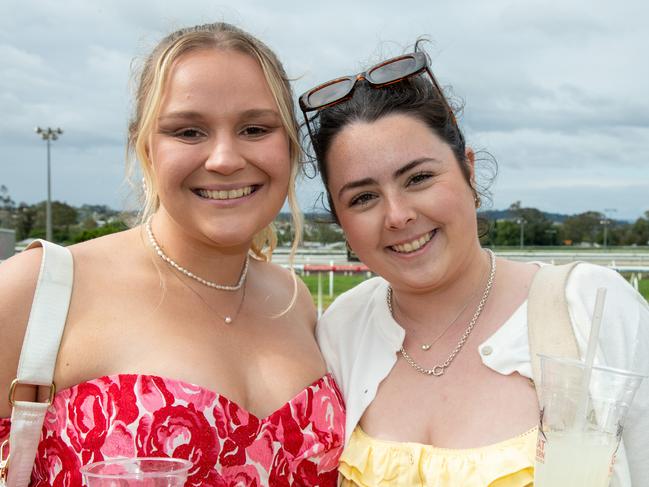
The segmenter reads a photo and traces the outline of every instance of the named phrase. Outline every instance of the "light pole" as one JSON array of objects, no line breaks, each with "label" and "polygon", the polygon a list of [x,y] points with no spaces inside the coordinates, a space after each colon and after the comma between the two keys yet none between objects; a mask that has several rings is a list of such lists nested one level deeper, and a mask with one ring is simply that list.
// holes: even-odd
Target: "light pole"
[{"label": "light pole", "polygon": [[51,175],[50,152],[50,142],[58,139],[59,135],[63,134],[63,130],[59,128],[53,129],[49,127],[46,130],[36,126],[35,132],[41,136],[44,141],[45,139],[47,146],[47,189],[46,212],[46,240],[52,241],[52,223],[51,200]]},{"label": "light pole", "polygon": [[519,217],[516,221],[516,223],[520,225],[520,248],[523,249],[524,247],[524,226],[527,222],[526,221],[523,217]]},{"label": "light pole", "polygon": [[604,229],[603,234],[603,246],[605,250],[607,247],[607,231],[608,225],[611,221],[607,218],[603,218],[605,219],[600,220],[600,224],[602,224]]},{"label": "light pole", "polygon": [[600,219],[600,224],[602,224],[604,228],[603,239],[603,245],[604,249],[607,249],[607,229],[612,220],[608,218],[607,214],[611,212],[615,212],[618,211],[614,208],[605,208],[604,211],[604,217],[601,221]]}]

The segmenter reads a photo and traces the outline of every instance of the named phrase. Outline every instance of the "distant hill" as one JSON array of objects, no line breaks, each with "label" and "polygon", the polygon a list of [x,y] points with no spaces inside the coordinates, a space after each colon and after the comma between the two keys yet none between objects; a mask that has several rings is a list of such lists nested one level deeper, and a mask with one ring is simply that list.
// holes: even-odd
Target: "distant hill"
[{"label": "distant hill", "polygon": [[[515,219],[517,216],[507,209],[501,210],[491,210],[479,211],[478,215],[489,220],[504,220]],[[304,215],[306,221],[316,221],[325,222],[331,220],[328,214],[324,212],[307,212]],[[562,223],[567,219],[576,215],[573,214],[562,214],[558,213],[542,212],[547,219],[555,223]],[[280,221],[290,221],[290,213],[283,212],[276,218]],[[622,224],[628,222],[624,220],[614,220],[614,222]]]},{"label": "distant hill", "polygon": [[[506,209],[504,210],[487,210],[478,212],[478,215],[489,220],[494,220],[513,219],[517,216],[508,210]],[[549,220],[556,223],[563,223],[565,220],[573,215],[553,213],[546,212],[542,212],[545,217]]]}]

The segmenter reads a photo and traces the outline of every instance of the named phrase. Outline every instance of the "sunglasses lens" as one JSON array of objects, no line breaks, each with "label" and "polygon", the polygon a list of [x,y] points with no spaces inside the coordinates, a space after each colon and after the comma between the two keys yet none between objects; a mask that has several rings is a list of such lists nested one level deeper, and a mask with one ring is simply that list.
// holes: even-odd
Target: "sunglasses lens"
[{"label": "sunglasses lens", "polygon": [[375,68],[368,73],[368,77],[374,84],[388,83],[399,79],[414,73],[417,68],[417,63],[414,57],[407,56]]},{"label": "sunglasses lens", "polygon": [[349,79],[340,79],[315,90],[309,94],[307,102],[310,107],[315,108],[325,106],[346,96],[352,88],[354,82]]}]

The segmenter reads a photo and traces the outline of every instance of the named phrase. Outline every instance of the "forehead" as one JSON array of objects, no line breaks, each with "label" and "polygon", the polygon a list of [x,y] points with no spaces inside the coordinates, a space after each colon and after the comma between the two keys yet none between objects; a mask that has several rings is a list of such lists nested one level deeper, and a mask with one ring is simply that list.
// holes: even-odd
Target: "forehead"
[{"label": "forehead", "polygon": [[[242,109],[253,108],[277,109],[275,100],[258,61],[250,55],[238,51],[215,48],[206,48],[185,54],[175,61],[170,71],[163,95],[162,109],[181,109],[186,105],[201,105],[205,108],[218,108],[223,111],[235,107]],[[218,106],[212,103],[218,98]]]},{"label": "forehead", "polygon": [[415,117],[403,114],[394,114],[383,117],[373,122],[359,121],[347,125],[334,137],[327,155],[327,165],[329,180],[333,183],[335,179],[344,185],[345,181],[370,177],[375,178],[385,174],[392,174],[394,170],[413,160],[421,158],[432,158],[442,161],[454,159],[451,148],[436,135],[426,124]]}]

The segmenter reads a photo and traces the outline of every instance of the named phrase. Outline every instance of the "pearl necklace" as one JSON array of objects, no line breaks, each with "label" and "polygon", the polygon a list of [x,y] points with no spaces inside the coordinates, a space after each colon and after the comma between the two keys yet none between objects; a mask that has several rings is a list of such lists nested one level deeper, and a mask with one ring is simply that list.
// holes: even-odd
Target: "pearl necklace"
[{"label": "pearl necklace", "polygon": [[[484,307],[494,282],[496,267],[496,260],[495,255],[491,250],[487,249],[490,259],[490,263],[491,267],[489,277],[481,299],[475,312],[466,329],[460,338],[455,348],[444,362],[429,369],[423,367],[414,361],[414,360],[405,350],[402,345],[399,351],[408,364],[413,368],[419,372],[426,375],[439,377],[443,374],[463,347],[476,324],[479,317]],[[392,287],[388,286],[386,297],[388,309],[392,317],[394,318],[392,303]]]},{"label": "pearl necklace", "polygon": [[[209,281],[198,276],[178,264],[164,253],[155,238],[151,226],[151,217],[146,221],[145,228],[151,245],[159,257],[173,268],[185,275],[195,280],[208,287],[224,291],[238,291],[242,287],[246,280],[249,264],[249,256],[247,255],[239,280],[236,285],[224,285]],[[231,318],[228,322],[228,316],[223,320],[227,323],[232,322]]]}]

